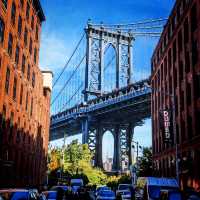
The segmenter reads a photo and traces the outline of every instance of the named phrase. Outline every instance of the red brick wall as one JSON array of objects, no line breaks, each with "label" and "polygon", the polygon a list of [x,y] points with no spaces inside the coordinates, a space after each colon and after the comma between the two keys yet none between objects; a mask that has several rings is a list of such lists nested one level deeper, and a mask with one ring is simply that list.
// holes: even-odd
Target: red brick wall
[{"label": "red brick wall", "polygon": [[[172,108],[172,103],[169,94],[175,94],[176,102],[176,124],[180,163],[180,168],[182,184],[192,186],[196,188],[200,186],[200,174],[198,167],[200,164],[200,128],[199,124],[200,120],[200,108],[199,104],[200,100],[200,37],[200,4],[199,0],[177,0],[160,40],[152,57],[152,75],[151,82],[153,90],[152,95],[152,115],[153,137],[153,153],[155,168],[155,174],[159,176],[175,176],[175,151],[173,143],[171,144],[165,144],[164,141],[163,134],[160,128],[159,115],[159,111],[168,108]],[[190,165],[188,169],[183,165],[185,157],[187,160],[187,165]],[[193,24],[197,26],[194,30],[193,28]],[[196,24],[193,17],[195,14]],[[196,15],[194,10],[196,5]],[[194,59],[196,55],[198,59]],[[185,181],[184,177],[188,179]]]},{"label": "red brick wall", "polygon": [[[46,165],[46,161],[49,133],[49,119],[50,95],[50,91],[47,91],[46,97],[44,94],[42,74],[38,66],[40,41],[41,21],[37,14],[34,6],[30,3],[29,21],[26,16],[26,12],[27,0],[24,0],[24,5],[22,8],[19,0],[8,0],[8,6],[6,10],[1,1],[0,2],[0,17],[5,24],[4,39],[3,43],[0,43],[0,113],[1,117],[0,124],[0,147],[0,186],[4,186],[13,184],[15,186],[38,185],[43,183],[45,177]],[[8,41],[9,33],[12,33],[13,37],[13,51],[12,56],[9,56],[7,52],[8,46]],[[11,10],[12,2],[15,2],[16,6],[15,26],[11,22]],[[9,89],[9,93],[6,94],[5,89],[6,73],[8,66],[10,70]],[[13,91],[14,77],[17,77],[17,93],[16,100],[13,99]],[[19,14],[22,18],[22,33],[19,37],[18,30],[18,18]],[[15,53],[17,43],[19,46],[19,63],[15,64]],[[22,72],[22,54],[26,56],[25,73]],[[27,47],[24,43],[24,32],[26,26],[28,33],[28,40]],[[6,107],[5,125],[2,118],[3,106]],[[20,102],[21,85],[23,85],[23,90],[22,105]],[[37,48],[37,55],[36,64],[34,61],[34,49]],[[35,87],[32,86],[32,74],[35,73]],[[32,55],[29,51],[30,37],[32,40]],[[11,114],[13,111],[13,129],[10,124]],[[30,66],[30,78],[29,81],[27,75],[28,71],[28,63]],[[33,99],[33,111],[31,116],[31,99]],[[32,15],[34,18],[34,28],[31,27]],[[28,94],[28,105],[26,110],[26,102],[27,92]],[[36,37],[36,27],[38,27],[38,40]]]}]

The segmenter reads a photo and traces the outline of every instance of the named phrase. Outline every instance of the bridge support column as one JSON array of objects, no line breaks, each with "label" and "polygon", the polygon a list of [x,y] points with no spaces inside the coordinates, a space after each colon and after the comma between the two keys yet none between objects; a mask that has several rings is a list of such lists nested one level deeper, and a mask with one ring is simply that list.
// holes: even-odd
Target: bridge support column
[{"label": "bridge support column", "polygon": [[128,128],[127,135],[127,140],[128,154],[129,166],[129,168],[131,164],[132,166],[132,150],[131,152],[132,148],[132,141],[134,129],[132,124],[130,123]]},{"label": "bridge support column", "polygon": [[100,125],[99,126],[97,129],[96,140],[96,144],[95,159],[95,165],[98,167],[103,168],[102,155],[102,129]]},{"label": "bridge support column", "polygon": [[84,118],[81,123],[82,123],[81,126],[82,124],[81,130],[82,128],[82,143],[84,144],[88,143],[89,135],[89,131],[88,118]]},{"label": "bridge support column", "polygon": [[115,128],[114,135],[114,153],[113,166],[113,170],[118,171],[120,170],[120,155],[121,157],[120,152],[120,127],[118,124]]}]

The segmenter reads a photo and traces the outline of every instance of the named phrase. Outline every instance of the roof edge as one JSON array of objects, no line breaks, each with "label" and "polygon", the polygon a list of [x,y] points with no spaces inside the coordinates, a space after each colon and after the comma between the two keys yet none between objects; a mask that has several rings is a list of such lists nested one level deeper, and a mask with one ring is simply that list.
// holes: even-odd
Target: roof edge
[{"label": "roof edge", "polygon": [[40,0],[33,0],[33,6],[34,6],[39,17],[41,22],[45,21],[46,19],[41,5]]}]

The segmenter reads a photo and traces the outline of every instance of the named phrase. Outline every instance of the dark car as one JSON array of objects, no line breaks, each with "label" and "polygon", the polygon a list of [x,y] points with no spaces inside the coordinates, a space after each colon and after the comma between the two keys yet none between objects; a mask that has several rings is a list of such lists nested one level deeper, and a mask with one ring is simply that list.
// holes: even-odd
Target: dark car
[{"label": "dark car", "polygon": [[37,200],[38,197],[36,196],[35,192],[31,190],[21,189],[3,189],[5,190],[0,190],[0,199],[3,200]]}]

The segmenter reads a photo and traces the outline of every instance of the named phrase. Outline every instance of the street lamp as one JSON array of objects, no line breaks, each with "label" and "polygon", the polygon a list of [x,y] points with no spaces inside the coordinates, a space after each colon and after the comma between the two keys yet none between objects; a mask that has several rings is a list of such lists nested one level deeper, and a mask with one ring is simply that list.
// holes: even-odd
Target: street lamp
[{"label": "street lamp", "polygon": [[[131,142],[136,144],[136,163],[138,166],[138,160],[139,148],[142,149],[142,146],[139,145],[139,142],[138,142],[133,141]],[[135,148],[134,144],[133,146],[132,144],[132,148]]]}]

